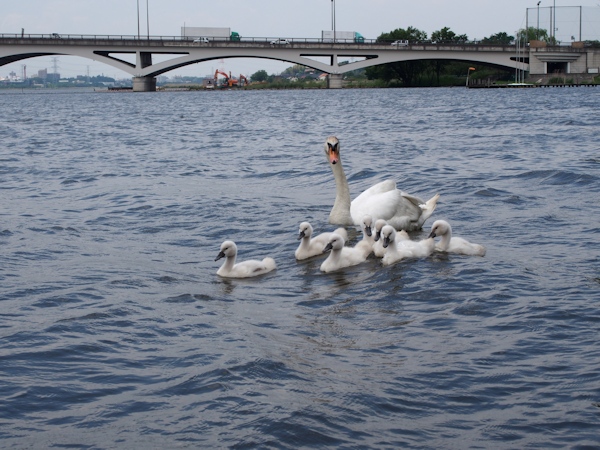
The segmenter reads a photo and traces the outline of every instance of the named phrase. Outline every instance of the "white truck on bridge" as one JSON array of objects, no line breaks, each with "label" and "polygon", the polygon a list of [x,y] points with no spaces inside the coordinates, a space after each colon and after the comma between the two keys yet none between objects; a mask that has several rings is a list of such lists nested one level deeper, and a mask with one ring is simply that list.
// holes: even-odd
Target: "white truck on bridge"
[{"label": "white truck on bridge", "polygon": [[234,31],[232,32],[230,28],[226,27],[187,27],[185,26],[181,28],[181,36],[185,38],[196,39],[202,38],[215,39],[213,38],[222,39],[229,39],[233,41],[239,41],[240,37],[238,33]]},{"label": "white truck on bridge", "polygon": [[[360,33],[352,31],[335,31],[335,41],[343,43],[346,42],[353,42],[360,43],[364,42],[364,37]],[[330,30],[323,30],[322,33],[322,42],[334,42],[334,31]]]}]

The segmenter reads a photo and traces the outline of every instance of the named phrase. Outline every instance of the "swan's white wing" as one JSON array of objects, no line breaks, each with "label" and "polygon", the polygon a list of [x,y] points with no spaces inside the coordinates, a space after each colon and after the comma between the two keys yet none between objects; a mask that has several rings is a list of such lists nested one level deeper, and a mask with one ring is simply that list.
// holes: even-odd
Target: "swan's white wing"
[{"label": "swan's white wing", "polygon": [[384,240],[380,239],[374,243],[373,246],[373,252],[375,256],[380,258],[384,256],[386,252],[386,250],[383,246],[383,241]]},{"label": "swan's white wing", "polygon": [[339,235],[345,240],[343,241],[348,241],[348,237],[347,230],[344,228],[338,228],[332,232]]},{"label": "swan's white wing", "polygon": [[450,253],[454,253],[466,255],[471,256],[484,256],[486,252],[486,248],[481,245],[472,243],[462,238],[458,237],[452,237],[449,245],[446,251]]},{"label": "swan's white wing", "polygon": [[384,181],[377,183],[364,191],[356,198],[360,198],[362,196],[369,196],[374,195],[385,192],[396,190],[397,186],[395,180],[389,179]]},{"label": "swan's white wing", "polygon": [[321,246],[321,250],[325,247],[331,238],[331,237],[333,233],[329,232],[325,232],[311,238],[310,240],[311,248],[314,244],[314,246]]},{"label": "swan's white wing", "polygon": [[431,215],[436,208],[437,202],[440,196],[439,193],[435,195],[424,204],[418,206],[423,210],[418,222],[420,228],[426,221]]},{"label": "swan's white wing", "polygon": [[433,238],[428,238],[420,241],[416,241],[404,240],[397,242],[397,248],[406,248],[411,252],[413,257],[422,258],[427,257],[433,253],[435,245]]},{"label": "swan's white wing", "polygon": [[243,278],[257,276],[269,272],[275,268],[275,261],[271,258],[266,258],[261,261],[255,260],[249,260],[237,263],[227,275],[223,275],[232,278]]},{"label": "swan's white wing", "polygon": [[315,256],[322,255],[324,249],[333,233],[326,232],[328,233],[323,233],[311,238],[307,245],[303,243],[300,244],[295,253],[296,259],[301,260],[307,259]]},{"label": "swan's white wing", "polygon": [[410,238],[408,234],[405,230],[401,230],[396,233],[396,242],[404,241],[405,240],[409,240]]},{"label": "swan's white wing", "polygon": [[415,196],[402,191],[400,191],[403,197],[410,201],[412,203],[419,207],[424,204],[424,201],[418,197]]},{"label": "swan's white wing", "polygon": [[348,238],[347,232],[345,228],[340,227],[332,232],[324,232],[318,235],[311,238],[311,245],[313,241],[314,242],[322,243],[324,247],[329,241],[334,233],[340,236],[347,242]]},{"label": "swan's white wing", "polygon": [[412,229],[411,223],[418,221],[422,211],[416,203],[402,195],[401,191],[396,189],[367,196],[361,196],[353,201],[350,208],[352,218],[355,224],[360,224],[360,220],[367,214],[378,219],[384,219],[396,229]]},{"label": "swan's white wing", "polygon": [[407,248],[402,248],[396,247],[396,251],[386,251],[386,252],[382,259],[382,265],[390,265],[400,261],[404,259],[413,258],[413,252]]},{"label": "swan's white wing", "polygon": [[322,264],[320,270],[324,272],[331,272],[359,264],[365,261],[370,252],[370,248],[367,252],[366,248],[361,246],[359,242],[356,247],[343,247],[338,255],[330,254],[329,256]]},{"label": "swan's white wing", "polygon": [[366,245],[364,246],[360,243],[353,247],[344,247],[341,252],[340,262],[342,265],[342,267],[347,267],[356,265],[361,263],[365,261],[367,257],[370,252],[370,247]]}]

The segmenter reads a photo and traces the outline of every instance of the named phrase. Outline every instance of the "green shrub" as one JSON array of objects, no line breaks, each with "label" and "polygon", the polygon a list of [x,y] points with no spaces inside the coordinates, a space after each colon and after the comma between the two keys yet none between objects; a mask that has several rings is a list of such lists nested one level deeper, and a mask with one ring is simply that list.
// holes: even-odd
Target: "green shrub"
[{"label": "green shrub", "polygon": [[563,84],[565,83],[565,79],[561,77],[552,77],[554,78],[550,78],[550,81],[549,79],[548,84]]}]

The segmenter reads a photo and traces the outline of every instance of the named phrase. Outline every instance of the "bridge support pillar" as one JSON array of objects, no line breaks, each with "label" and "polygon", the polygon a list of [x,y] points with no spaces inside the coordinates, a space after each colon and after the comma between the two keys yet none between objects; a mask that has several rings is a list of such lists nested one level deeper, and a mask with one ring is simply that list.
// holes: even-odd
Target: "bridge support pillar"
[{"label": "bridge support pillar", "polygon": [[330,89],[341,89],[342,87],[342,74],[329,74],[327,78],[327,88]]},{"label": "bridge support pillar", "polygon": [[133,92],[152,92],[156,91],[156,78],[152,77],[133,77]]}]

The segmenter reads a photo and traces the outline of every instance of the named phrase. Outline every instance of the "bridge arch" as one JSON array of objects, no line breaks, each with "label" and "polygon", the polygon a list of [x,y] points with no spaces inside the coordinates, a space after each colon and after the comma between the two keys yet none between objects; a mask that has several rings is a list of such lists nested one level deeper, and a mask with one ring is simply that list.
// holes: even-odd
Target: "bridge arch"
[{"label": "bridge arch", "polygon": [[[403,47],[396,47],[374,41],[365,43],[327,43],[320,40],[294,40],[285,45],[272,45],[268,39],[235,41],[215,40],[208,43],[198,43],[178,37],[142,40],[131,37],[111,37],[90,39],[85,37],[49,38],[17,37],[10,39],[0,35],[0,65],[34,57],[55,55],[76,56],[103,63],[123,71],[138,79],[150,79],[167,72],[192,64],[219,59],[242,58],[256,58],[281,61],[306,66],[336,76],[355,70],[394,62],[424,60],[452,60],[486,64],[513,69],[527,70],[526,53],[522,52],[517,56],[514,46],[503,46],[464,44],[414,44]],[[158,55],[170,57],[160,62],[154,62],[153,57]],[[130,62],[118,56],[128,54],[136,62]],[[348,63],[340,63],[340,60],[359,59]]]}]

